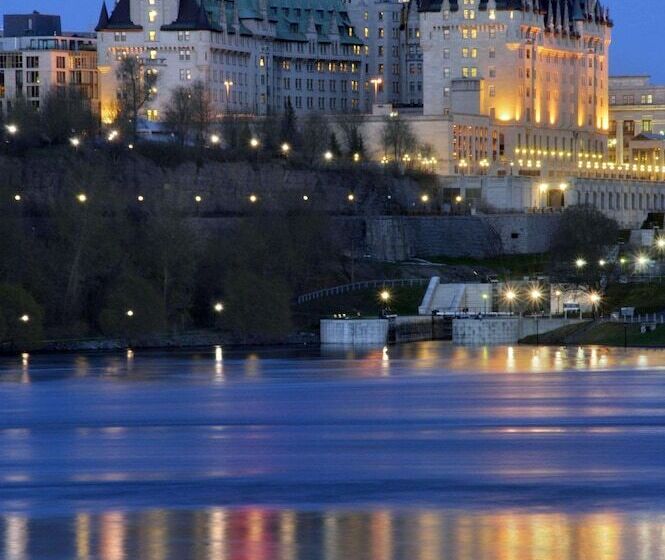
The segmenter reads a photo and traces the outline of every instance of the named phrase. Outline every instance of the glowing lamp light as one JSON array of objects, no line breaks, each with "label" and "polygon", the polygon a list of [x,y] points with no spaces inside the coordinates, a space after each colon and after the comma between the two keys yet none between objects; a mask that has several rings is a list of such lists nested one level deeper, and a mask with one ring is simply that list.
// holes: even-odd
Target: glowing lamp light
[{"label": "glowing lamp light", "polygon": [[82,204],[87,202],[87,195],[83,193],[81,193],[77,195],[77,201]]},{"label": "glowing lamp light", "polygon": [[543,292],[538,288],[534,288],[530,291],[529,295],[532,301],[536,302],[540,301],[543,297]]},{"label": "glowing lamp light", "polygon": [[383,303],[387,302],[391,299],[391,295],[389,291],[387,290],[382,290],[379,295],[380,298]]},{"label": "glowing lamp light", "polygon": [[575,266],[579,269],[581,269],[585,267],[587,263],[585,259],[581,258],[578,258],[575,262]]},{"label": "glowing lamp light", "polygon": [[127,317],[132,318],[134,315],[134,311],[132,309],[128,309],[126,313]]},{"label": "glowing lamp light", "polygon": [[425,194],[424,193],[421,197],[421,201],[424,203],[425,203],[429,202],[429,195]]},{"label": "glowing lamp light", "polygon": [[259,140],[256,138],[252,138],[250,141],[250,146],[253,148],[257,148],[260,144]]},{"label": "glowing lamp light", "polygon": [[24,323],[28,323],[30,320],[30,316],[27,314],[23,314],[19,319],[20,321]]},{"label": "glowing lamp light", "polygon": [[350,202],[353,202],[355,199],[355,197],[353,193],[351,193],[347,196],[347,200]]},{"label": "glowing lamp light", "polygon": [[455,198],[456,203],[461,203],[463,199],[461,195],[457,195]]},{"label": "glowing lamp light", "polygon": [[219,136],[217,134],[213,134],[210,139],[212,144],[217,145],[215,144],[219,144],[221,140]]},{"label": "glowing lamp light", "polygon": [[80,139],[76,137],[72,137],[74,138],[70,138],[70,142],[72,146],[76,148],[77,147],[80,145]]},{"label": "glowing lamp light", "polygon": [[6,125],[6,129],[9,134],[14,135],[18,132],[18,128],[17,125],[13,124],[8,124],[10,125]]},{"label": "glowing lamp light", "polygon": [[139,195],[137,198],[138,202],[144,202],[144,200],[145,200],[143,195]]},{"label": "glowing lamp light", "polygon": [[330,151],[326,151],[324,154],[324,159],[327,161],[332,161],[333,157],[333,153]]},{"label": "glowing lamp light", "polygon": [[256,203],[258,201],[258,197],[256,195],[252,194],[251,196],[250,194],[249,201],[252,203]]},{"label": "glowing lamp light", "polygon": [[517,297],[517,293],[512,289],[508,289],[504,294],[504,299],[510,303],[511,303],[515,301]]},{"label": "glowing lamp light", "polygon": [[360,154],[358,153],[354,153],[353,156],[353,161],[355,162],[359,162],[360,160]]},{"label": "glowing lamp light", "polygon": [[202,200],[202,196],[198,195],[197,194],[194,198],[196,203],[201,203],[203,199]]},{"label": "glowing lamp light", "polygon": [[216,302],[213,307],[214,311],[217,313],[221,313],[224,311],[224,307],[223,303],[219,302]]},{"label": "glowing lamp light", "polygon": [[665,249],[665,237],[661,237],[657,239],[656,244],[659,249]]},{"label": "glowing lamp light", "polygon": [[598,292],[594,292],[589,295],[589,299],[594,306],[598,304],[601,300],[601,296]]},{"label": "glowing lamp light", "polygon": [[637,264],[642,267],[647,265],[649,262],[649,257],[645,255],[639,255],[637,258]]},{"label": "glowing lamp light", "polygon": [[16,194],[14,197],[14,199],[16,202],[20,202],[22,199],[21,195],[20,194]]},{"label": "glowing lamp light", "polygon": [[282,153],[287,154],[290,152],[291,148],[291,146],[287,143],[286,142],[281,145],[281,149]]},{"label": "glowing lamp light", "polygon": [[307,202],[309,199],[308,195],[303,195],[303,201]]},{"label": "glowing lamp light", "polygon": [[599,261],[599,265],[600,267],[604,267],[606,265],[606,261],[604,259],[600,259]]}]

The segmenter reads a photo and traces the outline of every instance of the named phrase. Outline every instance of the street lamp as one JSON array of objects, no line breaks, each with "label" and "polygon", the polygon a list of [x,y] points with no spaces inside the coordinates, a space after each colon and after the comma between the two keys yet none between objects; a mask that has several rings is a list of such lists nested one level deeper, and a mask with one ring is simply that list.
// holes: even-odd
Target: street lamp
[{"label": "street lamp", "polygon": [[355,200],[355,195],[353,193],[349,193],[347,197],[347,200],[350,202],[354,202]]},{"label": "street lamp", "polygon": [[468,166],[467,160],[463,159],[458,163],[460,170],[460,171],[463,176]]},{"label": "street lamp", "polygon": [[421,197],[421,201],[422,203],[426,203],[429,202],[429,195],[425,194],[424,193]]},{"label": "street lamp", "polygon": [[254,137],[250,140],[250,146],[255,149],[259,147],[260,143],[258,139]]},{"label": "street lamp", "polygon": [[249,201],[253,204],[257,202],[258,201],[258,197],[254,194],[251,194],[249,197]]},{"label": "street lamp", "polygon": [[18,131],[18,129],[17,125],[13,124],[10,124],[5,127],[7,131],[10,135],[16,135]]},{"label": "street lamp", "polygon": [[198,195],[197,194],[194,198],[196,203],[201,203],[203,199],[202,200],[202,196]]},{"label": "street lamp", "polygon": [[227,108],[230,102],[230,90],[232,86],[233,88],[234,83],[230,80],[226,80],[225,79],[224,84],[226,91],[226,96]]},{"label": "street lamp", "polygon": [[213,307],[213,310],[218,314],[223,312],[224,310],[224,306],[222,302],[216,302]]},{"label": "street lamp", "polygon": [[533,286],[529,293],[529,296],[534,307],[534,313],[536,312],[540,302],[543,297],[543,293],[539,286]]},{"label": "street lamp", "polygon": [[583,269],[586,265],[587,264],[586,260],[582,258],[578,258],[575,262],[575,265],[578,270],[579,270]]},{"label": "street lamp", "polygon": [[643,254],[639,254],[641,255],[638,255],[636,260],[638,267],[638,269],[642,270],[648,265],[650,260],[648,256]]},{"label": "street lamp", "polygon": [[30,321],[30,317],[28,314],[24,314],[18,319],[23,323],[27,323]]},{"label": "street lamp", "polygon": [[517,299],[517,293],[514,289],[510,288],[507,288],[503,295],[504,300],[506,301],[509,307],[509,310],[512,314],[513,306],[513,305]]},{"label": "street lamp", "polygon": [[596,315],[596,311],[597,307],[601,301],[601,295],[597,292],[593,292],[589,295],[589,299],[592,305],[592,310],[594,319]]},{"label": "street lamp", "polygon": [[482,297],[484,304],[484,313],[486,316],[487,312],[487,302],[489,298],[488,294],[483,292]]},{"label": "street lamp", "polygon": [[328,162],[332,161],[333,157],[333,153],[330,151],[326,151],[324,154],[324,159]]},{"label": "street lamp", "polygon": [[134,311],[131,309],[130,309],[126,311],[126,314],[128,318],[132,318],[134,315]]},{"label": "street lamp", "polygon": [[287,156],[291,149],[290,143],[289,145],[287,142],[284,142],[281,146],[281,150],[284,155]]},{"label": "street lamp", "polygon": [[83,193],[79,193],[76,198],[79,203],[83,204],[87,202],[87,195]]},{"label": "street lamp", "polygon": [[14,197],[14,199],[16,202],[20,202],[22,199],[21,195],[20,194],[16,194]]},{"label": "street lamp", "polygon": [[378,101],[378,94],[379,86],[383,83],[383,79],[381,77],[377,77],[370,80],[370,81],[374,86],[374,102],[377,103]]},{"label": "street lamp", "polygon": [[219,135],[215,134],[212,134],[210,139],[212,144],[215,145],[219,144],[221,139],[220,139]]},{"label": "street lamp", "polygon": [[600,259],[598,264],[601,268],[605,266],[606,265],[606,261],[604,259]]},{"label": "street lamp", "polygon": [[80,144],[80,139],[76,137],[73,137],[69,139],[71,144],[74,148],[78,148]]}]

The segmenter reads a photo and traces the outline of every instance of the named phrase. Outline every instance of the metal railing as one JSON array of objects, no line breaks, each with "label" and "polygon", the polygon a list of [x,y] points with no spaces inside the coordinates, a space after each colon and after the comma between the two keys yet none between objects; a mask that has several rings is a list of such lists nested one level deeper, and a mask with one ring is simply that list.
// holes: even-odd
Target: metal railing
[{"label": "metal railing", "polygon": [[316,291],[301,295],[297,299],[297,303],[301,304],[317,300],[326,297],[338,295],[366,289],[388,288],[401,287],[425,286],[430,283],[430,278],[413,278],[409,279],[375,280],[351,283],[337,286]]}]

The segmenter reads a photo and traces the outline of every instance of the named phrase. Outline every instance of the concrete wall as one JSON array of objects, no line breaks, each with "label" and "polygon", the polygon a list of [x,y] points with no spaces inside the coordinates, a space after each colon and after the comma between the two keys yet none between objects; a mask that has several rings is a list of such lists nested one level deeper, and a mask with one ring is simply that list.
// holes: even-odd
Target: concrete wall
[{"label": "concrete wall", "polygon": [[388,337],[389,321],[384,319],[360,319],[356,320],[322,320],[320,323],[321,344],[366,345],[386,344]]},{"label": "concrete wall", "polygon": [[566,325],[579,323],[579,320],[569,320],[558,318],[538,318],[540,319],[517,317],[498,317],[494,318],[472,319],[453,319],[453,343],[464,345],[484,345],[513,344],[528,336],[535,335],[537,331],[542,334],[558,329]]}]

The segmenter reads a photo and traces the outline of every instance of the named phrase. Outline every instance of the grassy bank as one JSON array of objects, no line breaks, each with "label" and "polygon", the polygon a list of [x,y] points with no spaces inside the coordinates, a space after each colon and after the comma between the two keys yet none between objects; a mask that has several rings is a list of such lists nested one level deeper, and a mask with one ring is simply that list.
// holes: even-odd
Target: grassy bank
[{"label": "grassy bank", "polygon": [[469,257],[452,257],[440,256],[427,258],[432,262],[443,264],[491,270],[500,275],[513,276],[520,276],[541,273],[547,270],[549,261],[549,255],[545,254],[527,254],[525,255],[506,255],[482,259],[477,259]]},{"label": "grassy bank", "polygon": [[[318,319],[323,316],[332,316],[336,314],[345,314],[350,317],[359,316],[377,316],[383,306],[379,299],[379,290],[371,289],[333,296],[332,296],[298,306],[296,310],[297,324],[318,329]],[[414,315],[418,313],[418,308],[426,290],[426,286],[402,287],[389,288],[391,296],[389,305],[390,311],[399,315]]]},{"label": "grassy bank", "polygon": [[[562,345],[573,336],[575,345],[588,345],[644,347],[665,348],[665,326],[659,325],[654,332],[640,333],[640,325],[626,325],[615,323],[600,323],[576,336],[576,332],[584,328],[577,325],[570,325],[539,336],[539,345]],[[525,344],[536,344],[536,336],[525,337],[521,342]]]}]

